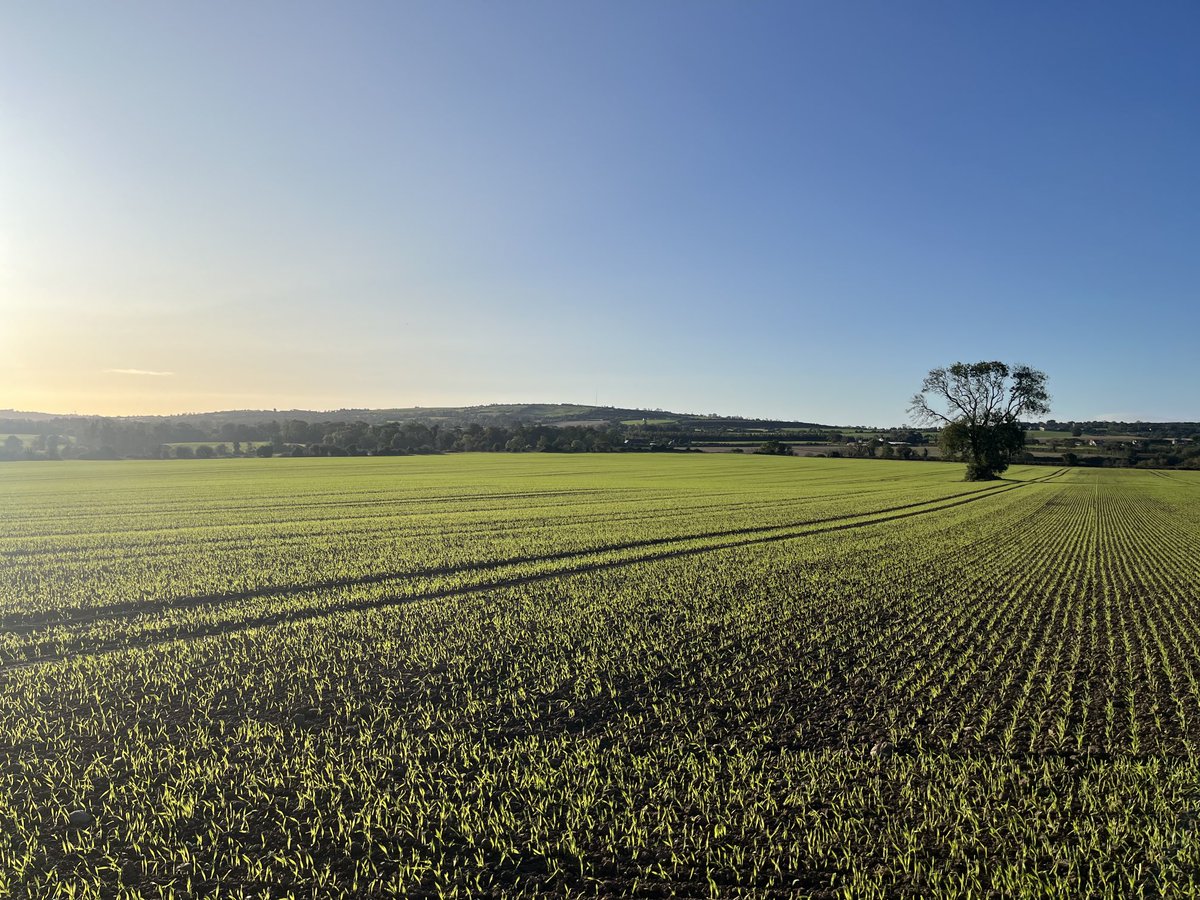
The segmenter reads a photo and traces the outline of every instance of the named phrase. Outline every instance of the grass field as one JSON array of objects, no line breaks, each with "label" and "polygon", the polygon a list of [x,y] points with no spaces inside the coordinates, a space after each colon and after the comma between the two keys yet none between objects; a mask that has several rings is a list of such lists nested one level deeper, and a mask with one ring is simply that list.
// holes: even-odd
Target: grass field
[{"label": "grass field", "polygon": [[489,454],[436,457],[6,464],[0,477],[0,896],[685,896],[1138,897],[1200,894],[1200,474],[1015,467],[1003,482],[965,484],[956,465],[739,456]]}]

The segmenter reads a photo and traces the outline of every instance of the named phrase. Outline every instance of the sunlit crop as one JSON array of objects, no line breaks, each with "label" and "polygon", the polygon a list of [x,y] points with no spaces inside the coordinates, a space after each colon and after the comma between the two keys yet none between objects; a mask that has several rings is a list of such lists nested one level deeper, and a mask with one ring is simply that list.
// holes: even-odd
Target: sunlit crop
[{"label": "sunlit crop", "polygon": [[0,479],[0,897],[686,896],[1184,896],[1200,892],[1200,474],[1013,468],[1004,482],[962,484],[960,467],[933,464],[700,456],[524,456],[4,465]]}]

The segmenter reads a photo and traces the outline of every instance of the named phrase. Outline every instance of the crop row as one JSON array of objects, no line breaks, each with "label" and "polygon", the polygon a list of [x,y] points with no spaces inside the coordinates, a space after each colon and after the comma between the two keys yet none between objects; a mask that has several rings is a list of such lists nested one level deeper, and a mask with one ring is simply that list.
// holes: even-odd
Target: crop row
[{"label": "crop row", "polygon": [[[637,477],[677,497],[688,530],[657,532],[665,543],[606,551],[606,537],[583,543],[579,557],[539,558],[416,578],[256,596],[60,626],[58,658],[0,672],[0,892],[23,896],[540,896],[1165,896],[1200,892],[1200,776],[1195,751],[1200,725],[1196,480],[1173,482],[1145,473],[1027,471],[962,503],[949,468],[929,464],[930,482],[909,486],[886,464],[840,464],[846,499],[823,464],[747,459],[724,461],[704,477],[661,461],[573,462],[599,491],[606,477],[642,541],[676,518],[638,508]],[[790,512],[827,504],[842,520],[796,527],[743,518],[738,504],[756,490]],[[39,655],[37,631],[7,634],[13,661]],[[491,460],[474,476],[479,494],[513,473]],[[686,536],[739,529],[754,541]],[[230,501],[210,486],[199,492],[217,507]],[[37,568],[44,557],[32,554],[7,563]]]}]

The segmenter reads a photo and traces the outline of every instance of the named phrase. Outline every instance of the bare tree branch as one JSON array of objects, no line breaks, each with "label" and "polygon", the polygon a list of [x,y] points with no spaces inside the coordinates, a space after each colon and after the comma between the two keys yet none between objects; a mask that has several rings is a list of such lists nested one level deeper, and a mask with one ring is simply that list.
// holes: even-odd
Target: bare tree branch
[{"label": "bare tree branch", "polygon": [[920,392],[913,397],[909,410],[922,424],[941,424],[943,445],[968,461],[968,480],[995,477],[1007,467],[1009,460],[1023,448],[1025,438],[1019,420],[1023,414],[1048,412],[1050,398],[1045,388],[1046,374],[1026,365],[1009,366],[999,360],[973,363],[957,362],[947,367],[931,369],[923,381]]}]

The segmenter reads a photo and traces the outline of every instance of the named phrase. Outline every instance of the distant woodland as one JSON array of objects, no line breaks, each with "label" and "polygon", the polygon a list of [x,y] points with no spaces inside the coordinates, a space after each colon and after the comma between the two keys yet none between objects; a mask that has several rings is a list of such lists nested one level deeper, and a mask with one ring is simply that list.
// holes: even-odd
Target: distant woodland
[{"label": "distant woodland", "polygon": [[[161,417],[88,417],[0,412],[0,460],[229,458],[234,457],[396,455],[465,452],[679,452],[705,450],[809,456],[938,459],[937,432],[906,428],[835,427],[809,423],[679,414],[662,411],[544,404],[397,410],[342,410],[337,413],[242,411]],[[1048,422],[1028,424],[1025,462],[1062,465],[1200,468],[1200,423]]]}]

